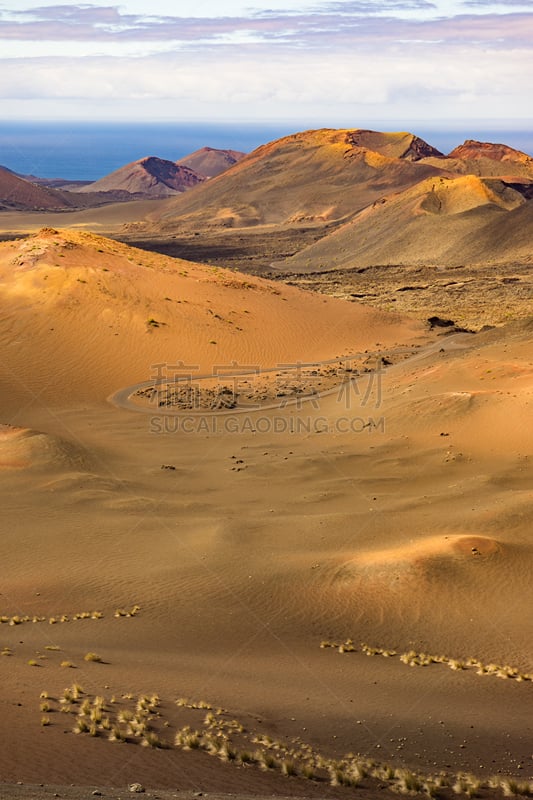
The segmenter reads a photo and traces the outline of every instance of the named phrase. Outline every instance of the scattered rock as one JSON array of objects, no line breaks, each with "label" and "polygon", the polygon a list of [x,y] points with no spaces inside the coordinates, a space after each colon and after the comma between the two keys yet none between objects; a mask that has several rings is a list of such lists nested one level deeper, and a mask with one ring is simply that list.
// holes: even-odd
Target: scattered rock
[{"label": "scattered rock", "polygon": [[143,793],[145,792],[145,788],[139,783],[133,783],[128,786],[130,793]]},{"label": "scattered rock", "polygon": [[450,319],[444,319],[437,316],[433,316],[427,319],[429,324],[430,324],[430,328],[433,329],[436,327],[451,327],[455,326],[455,322]]}]

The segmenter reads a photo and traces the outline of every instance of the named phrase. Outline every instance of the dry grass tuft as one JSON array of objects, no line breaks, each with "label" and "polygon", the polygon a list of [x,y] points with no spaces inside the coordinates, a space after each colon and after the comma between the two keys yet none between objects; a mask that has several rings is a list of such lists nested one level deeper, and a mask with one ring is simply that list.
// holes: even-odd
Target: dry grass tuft
[{"label": "dry grass tuft", "polygon": [[93,652],[88,652],[84,657],[85,662],[91,662],[100,663],[104,662],[101,656]]},{"label": "dry grass tuft", "polygon": [[[215,712],[208,703],[179,698],[173,714],[181,713],[187,723],[176,731],[172,745],[161,738],[161,732],[171,724],[158,709],[165,708],[157,694],[124,695],[113,703],[102,696],[87,696],[77,683],[65,689],[58,703],[62,711],[77,714],[72,732],[98,737],[108,741],[127,743],[130,747],[136,744],[153,749],[180,748],[184,751],[197,751],[216,756],[222,761],[244,767],[276,772],[285,776],[327,783],[334,787],[355,788],[364,780],[369,790],[373,785],[370,781],[378,781],[381,789],[388,789],[404,795],[424,794],[429,797],[460,795],[474,797],[490,787],[474,776],[460,773],[450,783],[446,776],[428,776],[349,753],[337,761],[316,751],[297,736],[285,740],[273,739],[269,734],[249,732],[238,719],[230,719],[228,713],[219,708]],[[492,786],[506,796],[533,796],[532,785],[510,779],[496,778]],[[48,693],[41,692],[41,713],[50,706]],[[428,660],[429,656],[415,653],[416,659]],[[477,662],[472,661],[466,668],[478,668]],[[191,727],[191,720],[196,720],[197,728]],[[414,658],[408,652],[408,661]]]},{"label": "dry grass tuft", "polygon": [[142,746],[149,747],[155,749],[164,749],[166,746],[157,733],[152,731],[145,731],[141,743]]},{"label": "dry grass tuft", "polygon": [[[518,682],[525,682],[533,680],[533,674],[521,671],[515,667],[508,665],[499,665],[494,663],[484,664],[477,658],[469,657],[465,660],[448,657],[444,655],[433,655],[425,653],[419,653],[414,650],[410,650],[399,654],[396,650],[386,649],[362,643],[360,647],[361,652],[369,656],[380,656],[388,658],[399,656],[399,661],[411,667],[421,666],[426,667],[432,664],[447,664],[453,671],[461,671],[475,669],[477,675],[492,675],[504,679],[512,679]],[[319,646],[323,649],[332,648],[343,654],[357,652],[352,639],[348,639],[342,643],[333,642],[329,640],[322,640]]]}]

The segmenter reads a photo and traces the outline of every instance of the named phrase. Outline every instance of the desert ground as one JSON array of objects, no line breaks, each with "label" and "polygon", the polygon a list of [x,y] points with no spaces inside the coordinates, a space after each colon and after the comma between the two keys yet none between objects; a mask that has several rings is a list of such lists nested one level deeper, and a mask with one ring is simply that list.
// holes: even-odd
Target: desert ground
[{"label": "desert ground", "polygon": [[[166,251],[147,235],[140,250],[116,239],[140,238],[138,204],[65,213],[2,213],[0,255],[0,488],[2,515],[2,579],[0,583],[0,700],[1,707],[0,798],[129,797],[138,782],[148,797],[361,797],[412,795],[498,797],[533,793],[531,563],[533,361],[530,276],[525,262],[479,266],[383,266],[312,273],[290,267],[303,236],[313,248],[314,226],[288,226],[286,239],[269,237],[262,228],[166,236]],[[146,201],[141,213],[149,218],[160,201]],[[234,258],[219,245],[236,246]]]}]

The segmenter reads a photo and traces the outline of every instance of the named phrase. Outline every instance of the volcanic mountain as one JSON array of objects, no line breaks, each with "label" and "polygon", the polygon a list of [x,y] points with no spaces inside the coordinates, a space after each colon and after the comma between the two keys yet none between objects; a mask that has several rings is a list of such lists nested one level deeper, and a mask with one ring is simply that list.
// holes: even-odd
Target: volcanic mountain
[{"label": "volcanic mountain", "polygon": [[428,157],[444,157],[441,152],[414,134],[406,132],[383,132],[361,129],[357,129],[349,132],[346,138],[347,142],[354,147],[364,148],[390,158],[397,158],[415,162]]},{"label": "volcanic mountain", "polygon": [[177,161],[175,164],[188,167],[197,173],[207,178],[215,177],[230,168],[244,157],[245,153],[239,151],[218,149],[208,147],[204,147]]},{"label": "volcanic mountain", "polygon": [[[526,154],[506,146],[469,140],[446,156],[411,133],[387,133],[365,130],[323,130],[297,133],[258,148],[228,171],[188,194],[170,201],[150,218],[147,235],[163,237],[179,229],[181,237],[198,231],[217,240],[222,253],[231,251],[231,229],[239,229],[238,247],[245,255],[247,242],[256,247],[257,231],[275,241],[287,241],[285,248],[263,247],[270,255],[261,264],[291,271],[308,272],[383,265],[461,265],[467,263],[530,263],[532,234],[533,160]],[[245,256],[236,265],[247,270]]]},{"label": "volcanic mountain", "polygon": [[[521,180],[525,179],[533,181],[533,158],[527,154],[505,145],[478,141],[469,139],[453,150],[443,159],[437,162],[442,166],[454,172],[489,177],[499,176],[511,180]],[[433,157],[425,158],[425,163],[437,163]]]},{"label": "volcanic mountain", "polygon": [[0,167],[0,209],[33,210],[48,210],[65,209],[76,205],[76,197],[70,198],[67,194],[34,184],[18,176],[10,170]]},{"label": "volcanic mountain", "polygon": [[364,210],[334,232],[284,262],[283,269],[301,272],[350,267],[366,267],[376,265],[404,265],[449,266],[515,262],[532,263],[533,201],[527,200],[529,185],[509,184],[500,179],[466,176],[429,178],[402,192],[387,195]]},{"label": "volcanic mountain", "polygon": [[143,195],[153,197],[163,197],[183,192],[206,180],[203,176],[186,166],[152,156],[150,156],[130,163],[102,178],[80,189],[83,193],[124,191],[134,195]]},{"label": "volcanic mountain", "polygon": [[6,168],[0,167],[0,211],[20,211],[41,212],[62,211],[91,208],[101,206],[114,202],[123,202],[131,199],[131,195],[127,191],[119,190],[112,192],[103,191],[96,189],[83,195],[84,182],[75,182],[65,183],[61,180],[34,179],[33,176],[23,177]]},{"label": "volcanic mountain", "polygon": [[423,157],[440,156],[439,152],[411,134],[380,134],[369,131],[324,129],[294,134],[262,146],[243,158],[229,171],[208,182],[193,193],[170,201],[159,216],[156,225],[161,231],[171,231],[175,226],[201,229],[276,224],[324,223],[349,217],[388,192],[407,188],[425,178],[444,173],[437,165],[421,163]]}]

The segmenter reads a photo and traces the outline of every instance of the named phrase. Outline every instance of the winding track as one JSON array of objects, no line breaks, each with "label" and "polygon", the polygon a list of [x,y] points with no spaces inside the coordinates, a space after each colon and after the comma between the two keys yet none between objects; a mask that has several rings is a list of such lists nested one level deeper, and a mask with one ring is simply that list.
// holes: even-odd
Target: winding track
[{"label": "winding track", "polygon": [[[446,351],[466,348],[473,334],[467,333],[457,333],[418,349],[410,347],[400,347],[385,351],[359,353],[313,362],[299,362],[290,367],[280,368],[279,366],[265,369],[242,371],[223,374],[224,379],[230,380],[250,375],[256,376],[275,373],[280,371],[287,372],[348,362],[363,356],[367,359],[375,354],[376,358],[391,355],[410,354],[407,360],[413,362],[441,349]],[[190,376],[177,377],[174,379],[148,380],[120,389],[108,398],[108,402],[119,408],[151,415],[156,411],[159,415],[174,416],[185,414],[189,416],[200,415],[218,415],[244,413],[255,411],[264,411],[280,407],[280,401],[251,409],[251,407],[227,409],[204,409],[197,411],[159,407],[142,406],[132,401],[132,396],[139,391],[153,387],[154,389],[172,384],[191,382]],[[342,384],[354,382],[362,376],[358,375],[336,384],[333,388],[313,394],[295,397],[291,399],[283,398],[283,407],[317,399],[337,392]],[[194,382],[214,379],[218,376],[211,373],[194,376]]]}]

